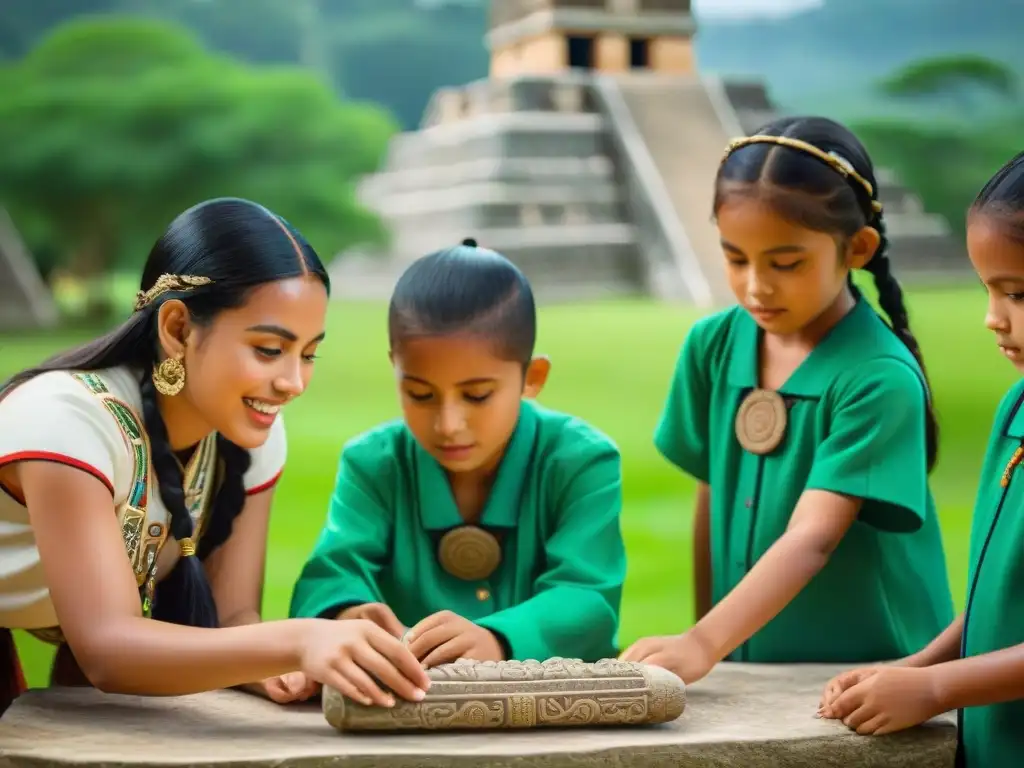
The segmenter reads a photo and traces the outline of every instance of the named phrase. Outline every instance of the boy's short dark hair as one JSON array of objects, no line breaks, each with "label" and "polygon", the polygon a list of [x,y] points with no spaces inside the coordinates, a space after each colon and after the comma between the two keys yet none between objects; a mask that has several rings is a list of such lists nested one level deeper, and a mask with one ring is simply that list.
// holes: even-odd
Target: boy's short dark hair
[{"label": "boy's short dark hair", "polygon": [[476,240],[467,237],[460,245],[431,253],[414,261],[397,280],[389,306],[389,339],[393,350],[404,340],[420,336],[441,336],[457,334],[470,334],[493,340],[502,357],[527,365],[532,360],[536,338],[536,308],[532,290],[526,277],[516,265],[500,253],[478,246]]}]

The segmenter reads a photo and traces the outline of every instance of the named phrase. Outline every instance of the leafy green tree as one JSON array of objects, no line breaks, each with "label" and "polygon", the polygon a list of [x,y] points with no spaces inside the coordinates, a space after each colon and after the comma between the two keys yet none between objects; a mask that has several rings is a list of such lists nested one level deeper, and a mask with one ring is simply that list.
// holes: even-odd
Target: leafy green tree
[{"label": "leafy green tree", "polygon": [[861,121],[852,127],[870,150],[877,165],[892,168],[906,186],[919,194],[926,209],[945,216],[957,237],[964,237],[966,211],[977,192],[989,177],[1007,160],[1019,150],[1018,132],[1010,126],[987,125],[971,130],[958,126],[932,126],[895,120],[876,119]]},{"label": "leafy green tree", "polygon": [[889,96],[906,99],[915,99],[941,97],[954,99],[965,111],[977,106],[979,98],[995,96],[1000,99],[1011,100],[1016,98],[1018,86],[1017,75],[1007,65],[976,54],[953,54],[925,59],[911,63],[884,80],[881,84],[881,91]]},{"label": "leafy green tree", "polygon": [[879,164],[892,168],[908,187],[917,191],[927,209],[943,215],[960,238],[965,230],[964,214],[980,187],[1006,160],[1018,151],[1019,114],[1009,119],[984,119],[980,107],[994,96],[1004,107],[1015,106],[1018,84],[1016,74],[1005,65],[980,55],[957,54],[925,59],[908,64],[881,82],[880,91],[888,96],[907,103],[953,104],[948,120],[921,119],[911,120],[890,117],[863,119],[853,126]]},{"label": "leafy green tree", "polygon": [[384,235],[377,218],[356,203],[353,186],[358,177],[376,169],[395,126],[390,116],[375,107],[342,103],[324,81],[298,67],[255,68],[207,51],[190,33],[161,21],[123,17],[87,17],[58,27],[19,62],[0,72],[0,199],[38,226],[43,221],[65,257],[62,264],[83,277],[108,271],[119,259],[138,264],[146,255],[142,243],[149,244],[175,214],[202,199],[225,195],[248,197],[269,206],[299,226],[325,258],[355,243],[379,241]]},{"label": "leafy green tree", "polygon": [[0,0],[0,58],[17,59],[59,23],[101,13],[116,13],[166,21],[186,26],[211,50],[257,64],[302,64],[340,93],[352,98],[372,100],[386,108],[406,130],[417,127],[430,95],[440,87],[459,84],[487,75],[488,57],[483,41],[487,26],[488,0]]}]

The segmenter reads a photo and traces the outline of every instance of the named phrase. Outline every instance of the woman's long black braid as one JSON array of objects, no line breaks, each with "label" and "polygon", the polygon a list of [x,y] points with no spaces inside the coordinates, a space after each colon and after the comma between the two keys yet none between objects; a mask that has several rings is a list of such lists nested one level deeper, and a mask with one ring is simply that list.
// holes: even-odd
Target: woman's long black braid
[{"label": "woman's long black braid", "polygon": [[[202,562],[230,537],[234,519],[243,507],[245,498],[244,476],[250,465],[250,453],[218,434],[216,439],[217,471],[212,479],[217,485],[207,513],[208,517],[199,540],[195,557],[181,557],[177,565],[158,585],[153,607],[153,616],[160,620],[202,627],[217,627],[219,623],[215,601],[205,574],[200,578],[188,578],[187,568],[203,568]],[[147,370],[140,379],[145,427],[150,437],[152,470],[157,481],[161,499],[169,514],[170,535],[178,541],[198,535],[186,504],[182,466],[169,444],[166,426],[159,411],[156,391],[150,374]]]}]

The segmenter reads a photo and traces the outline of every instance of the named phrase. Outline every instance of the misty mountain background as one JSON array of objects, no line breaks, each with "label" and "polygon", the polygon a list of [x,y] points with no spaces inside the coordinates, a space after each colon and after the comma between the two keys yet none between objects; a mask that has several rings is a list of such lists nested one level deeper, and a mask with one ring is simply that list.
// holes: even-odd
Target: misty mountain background
[{"label": "misty mountain background", "polygon": [[[781,112],[813,112],[848,121],[874,117],[924,119],[955,125],[974,120],[1017,116],[1020,106],[990,91],[980,92],[976,84],[964,84],[965,93],[949,93],[916,99],[886,97],[878,85],[905,67],[921,60],[961,55],[982,56],[1003,65],[1019,76],[1024,74],[1020,39],[1024,24],[1024,0],[826,0],[822,6],[786,15],[739,17],[695,13],[698,29],[695,44],[700,71],[733,79],[762,81]],[[448,83],[453,85],[487,76],[486,53],[482,40],[492,0],[414,0],[418,8],[460,8],[464,12],[477,13],[481,40],[478,54],[463,52],[473,63],[464,80]]]},{"label": "misty mountain background", "polygon": [[[980,116],[963,114],[962,103],[953,96],[912,103],[905,99],[888,99],[879,93],[877,83],[907,65],[922,59],[959,54],[981,54],[1012,69],[1017,75],[1024,74],[1021,39],[1024,28],[1024,3],[1019,0],[826,0],[823,7],[780,18],[723,19],[698,17],[697,54],[699,69],[738,79],[762,79],[782,112],[819,112],[843,120],[877,115],[922,117],[922,111],[938,120],[960,121]],[[1011,107],[1004,101],[995,98],[973,102],[990,117]]]},{"label": "misty mountain background", "polygon": [[[983,55],[1024,75],[1019,39],[1024,26],[1024,0],[825,0],[823,6],[785,16],[732,17],[696,12],[698,31],[695,42],[698,64],[703,71],[733,78],[762,80],[782,112],[815,112],[848,121],[881,116],[945,122],[1008,116],[1020,100],[965,82],[962,93],[933,93],[923,98],[887,98],[877,86],[909,64],[936,57]],[[405,130],[416,128],[431,94],[439,87],[459,85],[488,76],[489,54],[484,43],[491,3],[507,0],[0,0],[0,61],[16,59],[56,25],[71,18],[98,13],[126,13],[160,17],[189,27],[211,48],[259,64],[300,63],[318,68],[345,97],[376,102],[390,111]]]}]

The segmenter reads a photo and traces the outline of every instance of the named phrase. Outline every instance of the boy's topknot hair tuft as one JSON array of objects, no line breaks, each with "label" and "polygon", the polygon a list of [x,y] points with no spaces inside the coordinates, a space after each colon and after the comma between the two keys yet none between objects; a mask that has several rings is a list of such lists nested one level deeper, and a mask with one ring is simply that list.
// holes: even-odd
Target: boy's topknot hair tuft
[{"label": "boy's topknot hair tuft", "polygon": [[388,322],[390,343],[393,350],[406,340],[417,337],[469,334],[493,340],[500,356],[527,366],[532,359],[536,337],[536,311],[533,293],[527,278],[513,262],[493,250],[479,247],[475,238],[467,237],[457,246],[437,251],[414,261],[397,280],[390,302]]}]

